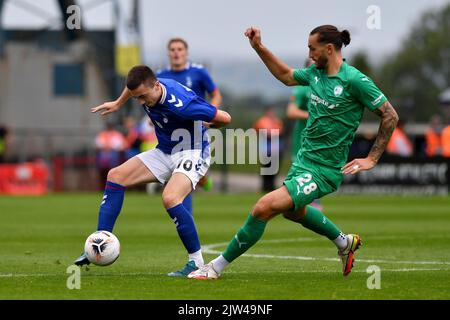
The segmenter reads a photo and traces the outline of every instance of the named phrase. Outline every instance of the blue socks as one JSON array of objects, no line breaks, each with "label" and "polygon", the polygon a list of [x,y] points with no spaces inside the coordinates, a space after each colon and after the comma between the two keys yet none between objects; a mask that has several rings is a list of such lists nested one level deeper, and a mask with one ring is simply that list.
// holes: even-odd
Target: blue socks
[{"label": "blue socks", "polygon": [[185,209],[189,212],[192,217],[193,213],[193,209],[192,198],[193,198],[192,193],[191,193],[187,195],[183,201],[183,205]]},{"label": "blue socks", "polygon": [[[188,253],[194,253],[200,250],[201,247],[198,235],[192,214],[192,195],[190,194],[185,199],[183,203],[166,210],[175,223],[177,231]],[[126,188],[118,184],[107,181],[105,187],[104,196],[100,207],[98,219],[98,225],[97,230],[104,230],[112,232],[114,225],[122,207]],[[187,210],[184,205],[185,201],[190,207],[190,211]]]},{"label": "blue socks", "polygon": [[124,198],[124,195],[126,188],[118,184],[107,181],[105,187],[104,195],[103,200],[100,206],[98,221],[98,225],[97,230],[104,230],[112,232],[115,222],[121,210]]},{"label": "blue socks", "polygon": [[188,253],[192,253],[196,252],[200,250],[200,243],[196,228],[194,222],[194,220],[191,213],[187,211],[183,204],[179,204],[167,210],[169,215],[175,223],[178,234],[184,245]]}]

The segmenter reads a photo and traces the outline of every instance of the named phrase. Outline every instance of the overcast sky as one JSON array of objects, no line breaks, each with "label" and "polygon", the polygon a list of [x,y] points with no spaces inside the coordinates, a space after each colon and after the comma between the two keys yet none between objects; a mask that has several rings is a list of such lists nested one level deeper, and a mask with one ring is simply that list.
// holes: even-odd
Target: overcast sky
[{"label": "overcast sky", "polygon": [[[374,60],[397,49],[413,24],[418,21],[420,15],[425,9],[438,8],[449,2],[449,0],[415,0],[409,1],[375,0],[306,1],[286,0],[269,1],[265,0],[169,0],[140,0],[140,11],[143,45],[147,63],[151,63],[165,58],[165,44],[170,37],[179,36],[185,38],[190,43],[190,53],[194,60],[234,59],[255,58],[243,34],[246,27],[254,25],[262,28],[263,42],[275,53],[282,56],[305,56],[307,52],[307,35],[313,27],[323,24],[334,24],[341,28],[349,29],[352,36],[352,42],[345,52],[348,56],[359,50],[366,50]],[[37,1],[27,0],[6,0],[2,16],[3,24],[6,28],[34,28],[47,26],[48,22],[43,17],[58,17],[56,0],[39,0],[39,16],[31,14],[26,10],[27,3],[36,6]],[[83,25],[86,29],[108,29],[113,27],[114,23],[113,7],[111,2],[98,0],[99,5],[95,7],[93,0],[81,0],[76,2],[82,7]],[[376,5],[380,8],[381,30],[369,30],[366,25],[369,15],[366,11],[370,5]]]}]

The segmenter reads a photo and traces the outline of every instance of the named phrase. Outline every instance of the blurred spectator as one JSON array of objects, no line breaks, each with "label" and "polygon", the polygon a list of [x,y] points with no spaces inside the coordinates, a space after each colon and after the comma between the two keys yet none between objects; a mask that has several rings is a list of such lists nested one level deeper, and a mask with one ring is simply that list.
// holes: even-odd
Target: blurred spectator
[{"label": "blurred spectator", "polygon": [[445,157],[450,157],[450,125],[447,125],[442,131],[441,137],[442,145],[442,155]]},{"label": "blurred spectator", "polygon": [[6,156],[7,151],[9,142],[9,131],[6,126],[0,125],[0,163],[1,163],[5,162]]},{"label": "blurred spectator", "polygon": [[386,152],[391,155],[393,155],[405,157],[409,157],[413,155],[413,145],[411,141],[406,134],[404,130],[405,126],[405,121],[399,120],[397,125],[387,146]]},{"label": "blurred spectator", "polygon": [[442,154],[442,145],[441,140],[442,124],[440,116],[434,115],[431,119],[429,126],[425,133],[425,139],[426,147],[425,152],[428,157],[432,157],[437,156]]},{"label": "blurred spectator", "polygon": [[[254,123],[253,128],[259,132],[259,130],[266,129],[267,131],[267,138],[264,142],[262,138],[259,141],[259,145],[260,153],[264,154],[272,158],[276,157],[280,158],[280,146],[281,144],[280,137],[283,130],[283,124],[281,120],[277,117],[275,113],[271,107],[266,109],[266,110],[263,116]],[[272,175],[262,175],[262,191],[267,192],[273,191],[276,187],[275,186],[275,179],[277,174],[276,173]],[[263,167],[271,167],[270,161],[268,164],[262,164]],[[278,136],[278,139],[274,140],[274,136]]]},{"label": "blurred spectator", "polygon": [[103,189],[106,181],[107,175],[109,170],[119,165],[123,162],[123,152],[127,146],[127,142],[123,134],[116,130],[112,124],[108,123],[106,126],[105,130],[101,131],[96,137],[95,142],[97,150],[97,167],[99,171],[100,177],[100,188]]},{"label": "blurred spectator", "polygon": [[139,128],[134,118],[132,117],[126,117],[124,120],[124,126],[126,130],[126,134],[125,137],[127,144],[127,148],[125,151],[125,155],[126,159],[129,159],[138,154],[142,151],[140,151],[142,141],[140,135]]}]

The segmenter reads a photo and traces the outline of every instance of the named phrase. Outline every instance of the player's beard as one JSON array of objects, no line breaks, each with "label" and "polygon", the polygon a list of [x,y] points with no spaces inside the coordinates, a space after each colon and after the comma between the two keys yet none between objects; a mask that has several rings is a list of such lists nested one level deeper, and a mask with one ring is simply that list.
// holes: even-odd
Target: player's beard
[{"label": "player's beard", "polygon": [[317,69],[325,69],[327,67],[328,63],[328,59],[325,55],[321,55],[317,60],[315,63]]}]

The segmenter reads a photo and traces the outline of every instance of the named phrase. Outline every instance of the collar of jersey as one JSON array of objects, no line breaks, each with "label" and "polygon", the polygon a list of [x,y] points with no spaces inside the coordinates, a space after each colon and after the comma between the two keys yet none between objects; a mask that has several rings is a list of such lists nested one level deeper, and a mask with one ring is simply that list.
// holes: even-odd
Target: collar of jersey
[{"label": "collar of jersey", "polygon": [[343,63],[342,63],[338,72],[338,73],[335,74],[330,76],[331,75],[327,75],[324,70],[320,70],[316,69],[317,70],[325,76],[329,78],[340,77],[343,72],[345,72],[346,69],[348,65],[345,59],[343,59]]},{"label": "collar of jersey", "polygon": [[161,98],[159,102],[161,104],[163,104],[166,98],[167,93],[167,89],[166,89],[165,85],[160,82],[160,83],[162,90],[162,94]]}]

